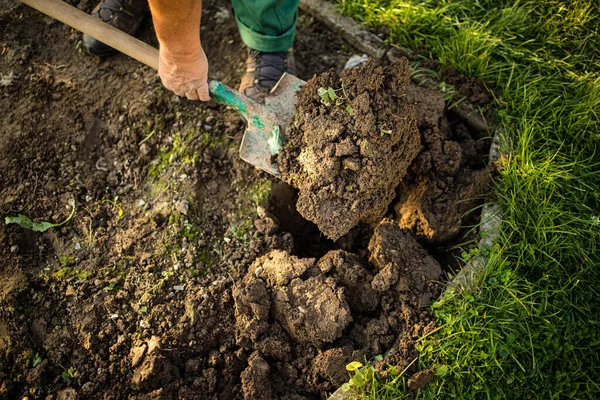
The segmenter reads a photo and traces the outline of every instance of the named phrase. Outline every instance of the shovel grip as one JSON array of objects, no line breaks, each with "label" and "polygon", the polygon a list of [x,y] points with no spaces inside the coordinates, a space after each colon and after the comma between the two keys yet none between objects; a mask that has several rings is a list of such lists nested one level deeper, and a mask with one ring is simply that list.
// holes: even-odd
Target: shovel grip
[{"label": "shovel grip", "polygon": [[247,108],[251,107],[252,100],[237,91],[232,89],[226,85],[216,80],[209,80],[208,82],[209,86],[209,91],[212,98],[220,103],[231,107],[245,118],[247,119],[249,109]]}]

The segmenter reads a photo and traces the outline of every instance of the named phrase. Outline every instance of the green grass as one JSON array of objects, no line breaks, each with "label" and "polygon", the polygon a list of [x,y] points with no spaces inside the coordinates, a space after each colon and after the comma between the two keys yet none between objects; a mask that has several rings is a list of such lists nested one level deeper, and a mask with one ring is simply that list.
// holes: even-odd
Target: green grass
[{"label": "green grass", "polygon": [[[476,289],[445,298],[432,306],[440,330],[420,341],[418,366],[438,372],[434,382],[418,393],[417,398],[504,398],[513,399],[598,398],[600,394],[600,260],[598,249],[600,238],[600,155],[600,4],[596,1],[527,0],[523,1],[465,1],[337,0],[343,12],[372,27],[388,26],[390,43],[409,52],[417,50],[470,76],[484,78],[495,92],[499,121],[510,143],[510,152],[494,190],[505,212],[501,236]],[[381,399],[406,397],[405,377],[391,370],[392,382],[375,381],[364,388],[363,397]]]}]

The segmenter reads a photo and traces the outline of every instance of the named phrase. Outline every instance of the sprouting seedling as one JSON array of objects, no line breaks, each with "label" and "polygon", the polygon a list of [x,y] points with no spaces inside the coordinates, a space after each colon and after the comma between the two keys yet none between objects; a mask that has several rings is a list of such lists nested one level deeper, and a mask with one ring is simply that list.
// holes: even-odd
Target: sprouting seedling
[{"label": "sprouting seedling", "polygon": [[75,373],[72,367],[71,367],[64,371],[62,372],[61,376],[64,381],[69,381],[74,378],[75,378]]},{"label": "sprouting seedling", "polygon": [[16,223],[23,228],[37,232],[44,232],[49,229],[53,227],[58,227],[63,225],[70,221],[76,211],[75,200],[71,200],[70,204],[72,208],[71,214],[63,221],[59,223],[53,223],[45,221],[39,222],[34,222],[28,217],[20,213],[17,217],[5,217],[5,225]]},{"label": "sprouting seedling", "polygon": [[392,130],[382,129],[380,131],[381,136],[386,135],[390,135],[392,134]]},{"label": "sprouting seedling", "polygon": [[[336,90],[331,87],[326,88],[321,86],[318,90],[318,93],[322,101],[327,104],[331,101],[334,101],[336,106],[340,106],[344,104],[348,100],[343,83],[342,82],[342,87]],[[351,105],[347,104],[345,109],[352,117],[354,114]],[[343,93],[340,96],[339,92]]]}]

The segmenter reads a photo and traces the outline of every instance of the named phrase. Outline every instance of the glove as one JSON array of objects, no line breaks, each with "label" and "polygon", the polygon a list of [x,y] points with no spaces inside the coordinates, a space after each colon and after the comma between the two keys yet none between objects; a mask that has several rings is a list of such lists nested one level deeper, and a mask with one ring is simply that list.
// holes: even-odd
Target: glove
[{"label": "glove", "polygon": [[210,100],[208,88],[208,62],[204,51],[200,45],[196,50],[188,54],[173,54],[167,49],[161,46],[159,50],[159,65],[158,72],[164,86],[169,90],[180,96],[184,96],[191,100],[197,100],[206,101]]}]

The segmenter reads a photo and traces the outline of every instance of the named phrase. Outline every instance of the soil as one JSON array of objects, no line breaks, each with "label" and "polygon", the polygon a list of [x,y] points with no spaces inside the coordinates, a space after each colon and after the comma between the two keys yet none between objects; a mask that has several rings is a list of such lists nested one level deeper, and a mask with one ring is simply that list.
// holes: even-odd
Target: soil
[{"label": "soil", "polygon": [[252,264],[243,280],[233,287],[233,298],[235,303],[236,343],[250,354],[250,362],[241,377],[249,383],[243,386],[246,397],[259,399],[288,398],[298,393],[298,388],[319,388],[324,391],[330,390],[332,384],[338,386],[346,381],[345,365],[352,360],[362,360],[389,351],[388,362],[404,367],[416,356],[415,340],[435,328],[435,323],[426,310],[426,305],[440,294],[441,267],[415,240],[409,231],[401,229],[394,221],[384,219],[376,229],[369,244],[370,262],[363,262],[357,255],[341,250],[331,250],[319,259],[294,257],[283,251],[275,250],[258,259]]},{"label": "soil", "polygon": [[454,239],[460,232],[462,225],[469,222],[463,220],[464,215],[482,200],[477,198],[486,192],[491,182],[491,170],[486,168],[485,159],[480,156],[489,146],[489,140],[473,135],[464,124],[445,114],[445,102],[441,93],[411,84],[408,91],[409,102],[415,104],[421,135],[422,149],[410,168],[404,180],[397,186],[398,201],[394,207],[399,225],[413,230],[418,237],[431,243],[442,244]]},{"label": "soil", "polygon": [[[388,66],[383,66],[376,60],[371,58],[362,66],[345,70],[340,77],[334,70],[311,78],[298,94],[297,117],[287,135],[287,141],[278,158],[283,179],[299,190],[299,197],[296,207],[303,217],[315,223],[326,236],[336,241],[361,222],[376,224],[384,215],[395,195],[394,191],[404,176],[409,166],[419,151],[420,141],[412,105],[408,103],[406,89],[410,79],[410,70],[407,59],[403,59]],[[319,92],[331,88],[340,99],[322,99]]]},{"label": "soil", "polygon": [[[155,72],[120,54],[104,60],[86,56],[78,51],[81,35],[15,1],[0,0],[0,168],[0,217],[26,215],[37,221],[62,222],[71,212],[70,201],[76,201],[75,216],[65,224],[40,233],[13,225],[0,224],[0,399],[91,399],[320,398],[347,380],[346,363],[390,352],[384,364],[404,367],[415,359],[417,338],[436,327],[425,306],[438,296],[447,266],[445,247],[464,240],[462,226],[478,216],[454,220],[460,228],[451,241],[434,243],[415,226],[390,219],[356,227],[335,242],[319,235],[317,227],[299,216],[294,206],[299,194],[290,187],[240,161],[237,152],[245,124],[237,114],[214,103],[200,104],[175,97],[162,89]],[[419,166],[432,186],[438,178],[452,182],[456,198],[471,193],[459,179],[463,171],[485,172],[486,142],[442,107],[436,135],[430,135],[415,106],[422,150],[408,169],[407,188],[419,186],[411,171]],[[246,55],[238,35],[235,19],[227,1],[204,1],[202,35],[213,77],[235,87],[240,79]],[[295,48],[300,78],[306,79],[334,68],[339,74],[353,50],[309,17],[301,14]],[[453,176],[447,168],[418,163],[423,152],[439,151],[436,143],[456,142],[462,151],[458,171]],[[140,35],[143,40],[157,46],[150,22],[145,20]],[[90,0],[68,1],[88,13],[96,5]],[[393,200],[385,215],[392,218],[400,196]]]}]

